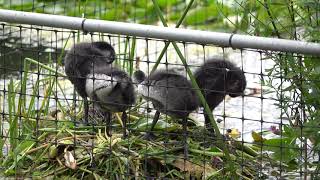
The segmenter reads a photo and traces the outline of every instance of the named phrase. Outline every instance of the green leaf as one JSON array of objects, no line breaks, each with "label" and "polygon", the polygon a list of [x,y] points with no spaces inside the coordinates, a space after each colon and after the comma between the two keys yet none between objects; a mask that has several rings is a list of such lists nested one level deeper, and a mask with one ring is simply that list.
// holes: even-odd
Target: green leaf
[{"label": "green leaf", "polygon": [[266,150],[271,151],[273,152],[272,156],[277,160],[287,163],[299,157],[299,148],[292,139],[293,138],[277,138],[273,139],[265,140],[263,143],[263,149]]},{"label": "green leaf", "polygon": [[[140,131],[146,131],[150,130],[152,122],[152,118],[147,118],[143,117],[136,121],[137,122],[133,125],[132,125],[131,129],[136,129]],[[165,130],[169,131],[179,128],[176,125],[172,124],[169,123],[161,119],[160,118],[154,128],[154,130]]]},{"label": "green leaf", "polygon": [[107,11],[103,17],[103,19],[108,20],[112,20],[112,21],[125,19],[127,16],[127,14],[122,10],[124,9],[118,8],[113,8],[115,9],[111,9]]},{"label": "green leaf", "polygon": [[136,6],[133,6],[133,8],[138,8],[136,9],[140,8],[141,8],[141,9],[146,7],[148,4],[149,3],[145,0],[136,0],[135,3]]},{"label": "green leaf", "polygon": [[11,166],[5,171],[5,174],[11,174],[12,170],[16,168],[20,168],[18,167],[20,160],[22,160],[25,156],[26,158],[26,152],[32,148],[36,143],[34,141],[30,140],[25,140],[21,142],[14,150],[10,152],[6,159],[3,163],[3,165],[7,165]]},{"label": "green leaf", "polygon": [[313,136],[319,133],[320,132],[319,121],[317,120],[311,120],[303,124],[302,133],[303,131],[303,136],[304,136],[308,137]]},{"label": "green leaf", "polygon": [[[23,154],[30,149],[35,145],[35,141],[33,140],[25,140],[21,142],[14,151],[17,154]],[[30,137],[26,137],[26,139],[28,139],[31,137],[29,136]]]},{"label": "green leaf", "polygon": [[241,31],[246,31],[249,27],[249,18],[247,13],[244,13],[242,16],[240,23],[240,27],[239,25]]},{"label": "green leaf", "polygon": [[299,136],[299,134],[297,134],[297,131],[289,125],[283,125],[283,133],[282,135],[289,138],[295,138]]},{"label": "green leaf", "polygon": [[130,16],[131,18],[134,17],[138,19],[139,19],[143,18],[147,16],[147,9],[145,8],[141,8],[131,7]]}]

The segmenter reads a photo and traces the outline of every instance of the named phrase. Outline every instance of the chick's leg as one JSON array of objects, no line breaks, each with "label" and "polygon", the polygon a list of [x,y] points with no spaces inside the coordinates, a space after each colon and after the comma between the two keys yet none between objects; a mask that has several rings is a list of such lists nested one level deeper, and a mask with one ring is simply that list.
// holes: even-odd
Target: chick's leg
[{"label": "chick's leg", "polygon": [[111,112],[105,112],[103,113],[104,117],[104,120],[106,124],[106,131],[108,136],[112,136],[112,132],[111,134],[112,130],[112,128],[111,124],[112,126],[111,119],[112,115]]},{"label": "chick's leg", "polygon": [[186,116],[183,120],[183,132],[184,142],[183,140],[184,148],[184,157],[186,161],[188,158],[188,144],[187,140],[188,136],[187,127],[187,118]]},{"label": "chick's leg", "polygon": [[157,122],[159,119],[160,115],[160,111],[157,110],[154,116],[151,126],[150,131],[146,133],[145,137],[143,138],[148,139],[149,139],[149,140],[153,138],[154,136],[154,134],[152,132],[154,128],[157,123]]},{"label": "chick's leg", "polygon": [[88,117],[89,105],[87,97],[85,97],[84,100],[84,116],[85,124],[88,125]]},{"label": "chick's leg", "polygon": [[127,121],[128,117],[126,112],[124,111],[123,110],[121,118],[123,125],[123,137],[126,138],[128,136],[127,131]]}]

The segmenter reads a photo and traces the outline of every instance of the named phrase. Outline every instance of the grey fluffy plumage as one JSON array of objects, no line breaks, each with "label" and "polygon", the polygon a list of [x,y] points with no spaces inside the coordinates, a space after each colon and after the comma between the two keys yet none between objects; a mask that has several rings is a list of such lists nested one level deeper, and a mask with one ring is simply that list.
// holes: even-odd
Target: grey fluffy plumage
[{"label": "grey fluffy plumage", "polygon": [[163,71],[157,71],[152,74],[143,81],[138,87],[138,93],[142,95],[146,99],[152,102],[155,109],[160,112],[177,118],[186,118],[190,112],[194,111],[198,106],[198,100],[195,92],[192,87],[191,83],[183,76],[178,74],[171,70]]},{"label": "grey fluffy plumage", "polygon": [[93,42],[91,43],[81,43],[74,45],[72,49],[67,54],[65,58],[65,71],[69,79],[73,84],[76,90],[84,100],[85,104],[85,119],[87,123],[88,113],[88,103],[87,98],[90,97],[96,107],[98,107],[104,114],[107,125],[109,128],[111,121],[111,112],[122,112],[122,119],[124,126],[124,137],[126,134],[126,122],[127,116],[125,111],[135,102],[134,88],[130,77],[123,71],[112,65],[112,63],[115,59],[115,52],[112,46],[105,42]]},{"label": "grey fluffy plumage", "polygon": [[105,67],[109,66],[115,59],[115,52],[112,46],[105,42],[93,42],[91,43],[79,43],[74,45],[66,54],[64,59],[65,69],[66,74],[68,78],[74,85],[76,90],[82,98],[88,97],[85,91],[85,87],[86,77],[95,67]]},{"label": "grey fluffy plumage", "polygon": [[86,91],[87,95],[91,98],[102,111],[121,112],[125,111],[134,104],[135,100],[134,87],[131,79],[128,74],[121,70],[115,67],[110,66],[106,68],[97,68],[94,72],[87,75],[86,84]]},{"label": "grey fluffy plumage", "polygon": [[[186,77],[182,76],[171,70],[164,70],[160,71],[153,72],[149,77],[147,77],[141,82],[142,79],[140,78],[141,83],[138,87],[138,93],[142,95],[147,100],[151,101],[156,111],[151,127],[150,131],[152,131],[157,122],[159,118],[160,112],[174,117],[183,119],[183,126],[185,141],[184,140],[185,152],[186,159],[188,155],[187,148],[187,142],[186,138],[187,130],[187,118],[189,114],[193,111],[197,109],[198,105],[198,100],[195,92],[192,87],[191,83],[188,81]],[[146,77],[142,75],[141,76],[141,72],[137,72],[133,75],[137,76]],[[146,136],[148,138],[153,133],[148,132]],[[138,77],[135,79],[139,79]]]}]

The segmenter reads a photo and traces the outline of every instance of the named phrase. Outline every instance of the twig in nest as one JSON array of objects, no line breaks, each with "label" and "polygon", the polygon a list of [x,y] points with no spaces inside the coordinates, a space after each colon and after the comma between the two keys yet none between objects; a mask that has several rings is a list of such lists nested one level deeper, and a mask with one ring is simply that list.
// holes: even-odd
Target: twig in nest
[{"label": "twig in nest", "polygon": [[56,159],[58,163],[60,166],[64,166],[64,165],[57,156]]},{"label": "twig in nest", "polygon": [[44,144],[38,147],[31,149],[30,150],[26,152],[26,154],[30,154],[36,151],[46,147],[50,144],[49,143],[45,143],[47,144]]}]

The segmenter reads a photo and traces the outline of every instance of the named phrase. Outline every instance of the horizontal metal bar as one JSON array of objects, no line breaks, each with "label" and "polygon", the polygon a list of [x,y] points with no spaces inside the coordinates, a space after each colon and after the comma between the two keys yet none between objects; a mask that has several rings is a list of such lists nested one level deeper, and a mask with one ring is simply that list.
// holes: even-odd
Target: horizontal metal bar
[{"label": "horizontal metal bar", "polygon": [[315,43],[281,39],[234,34],[185,29],[165,27],[127,23],[111,21],[98,20],[64,16],[34,13],[9,10],[0,10],[0,21],[12,23],[27,24],[52,27],[86,31],[91,32],[98,32],[143,37],[169,40],[174,41],[192,42],[200,44],[211,44],[225,47],[258,49],[262,50],[279,51],[285,52],[318,55],[320,56],[320,43]]}]

